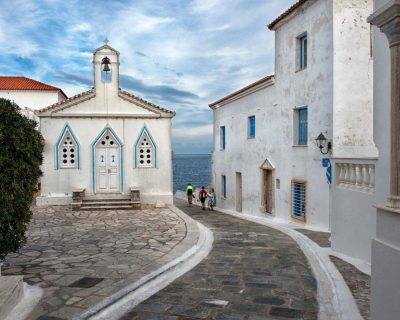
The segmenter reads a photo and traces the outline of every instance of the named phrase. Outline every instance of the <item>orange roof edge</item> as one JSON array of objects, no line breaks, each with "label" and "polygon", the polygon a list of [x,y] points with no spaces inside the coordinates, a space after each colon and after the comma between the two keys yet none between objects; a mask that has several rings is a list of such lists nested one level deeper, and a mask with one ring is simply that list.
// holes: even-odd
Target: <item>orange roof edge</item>
[{"label": "orange roof edge", "polygon": [[277,24],[282,20],[288,16],[297,9],[308,1],[309,0],[298,0],[298,1],[285,11],[270,23],[266,26],[272,31],[275,26]]},{"label": "orange roof edge", "polygon": [[57,91],[64,96],[65,100],[69,97],[64,93],[62,89],[53,86],[33,79],[28,78],[24,76],[0,76],[0,90],[26,90],[49,91]]}]

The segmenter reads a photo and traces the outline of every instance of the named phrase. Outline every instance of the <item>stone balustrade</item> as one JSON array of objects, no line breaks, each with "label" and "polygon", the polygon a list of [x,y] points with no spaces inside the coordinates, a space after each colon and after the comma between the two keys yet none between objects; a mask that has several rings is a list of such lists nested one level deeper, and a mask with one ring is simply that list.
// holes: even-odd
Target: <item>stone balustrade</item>
[{"label": "stone balustrade", "polygon": [[373,193],[375,186],[375,164],[371,163],[345,162],[336,162],[336,185],[339,187],[367,193]]}]

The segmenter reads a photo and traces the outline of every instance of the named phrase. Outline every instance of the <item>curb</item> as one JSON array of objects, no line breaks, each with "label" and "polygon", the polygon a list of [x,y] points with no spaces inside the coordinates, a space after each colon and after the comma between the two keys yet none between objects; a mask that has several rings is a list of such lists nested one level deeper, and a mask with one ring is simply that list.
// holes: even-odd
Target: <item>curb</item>
[{"label": "curb", "polygon": [[117,320],[140,303],[167,286],[176,279],[193,268],[204,259],[208,255],[212,248],[213,240],[213,233],[203,225],[196,221],[174,206],[168,206],[171,210],[183,219],[188,226],[187,238],[197,236],[197,232],[193,231],[194,226],[198,231],[198,239],[197,243],[186,251],[179,257],[173,260],[156,270],[144,276],[135,282],[112,295],[74,319],[75,320]]},{"label": "curb", "polygon": [[323,248],[319,247],[316,243],[301,233],[293,229],[269,221],[265,218],[261,217],[252,216],[248,214],[238,213],[216,207],[215,211],[266,226],[280,231],[291,237],[297,243],[309,262],[317,282],[318,320],[363,320],[352,294],[340,273],[330,260]]}]

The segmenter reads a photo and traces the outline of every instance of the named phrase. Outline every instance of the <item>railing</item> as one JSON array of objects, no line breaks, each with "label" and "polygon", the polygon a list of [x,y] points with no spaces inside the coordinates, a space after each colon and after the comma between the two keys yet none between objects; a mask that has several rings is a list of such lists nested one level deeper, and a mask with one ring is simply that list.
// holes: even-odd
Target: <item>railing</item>
[{"label": "railing", "polygon": [[339,187],[352,190],[369,193],[373,193],[375,186],[375,164],[369,163],[355,163],[345,162],[341,163],[336,162],[336,185]]}]

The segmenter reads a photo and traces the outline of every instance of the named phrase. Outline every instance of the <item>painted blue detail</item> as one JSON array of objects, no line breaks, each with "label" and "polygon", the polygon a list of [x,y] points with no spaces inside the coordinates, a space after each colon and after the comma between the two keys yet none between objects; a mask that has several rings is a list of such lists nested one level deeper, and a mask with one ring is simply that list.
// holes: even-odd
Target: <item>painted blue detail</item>
[{"label": "painted blue detail", "polygon": [[298,144],[301,145],[307,145],[308,135],[308,111],[307,107],[302,108],[298,109]]},{"label": "painted blue detail", "polygon": [[226,176],[224,175],[222,175],[222,193],[224,198],[228,197],[227,196],[227,189]]},{"label": "painted blue detail", "polygon": [[300,183],[294,182],[293,185],[293,191],[292,214],[297,217],[304,217],[305,215],[305,185],[304,183]]},{"label": "painted blue detail", "polygon": [[225,150],[226,144],[226,131],[225,126],[221,126],[220,129],[220,146],[221,150]]},{"label": "painted blue detail", "polygon": [[101,159],[102,164],[104,161],[104,155],[101,155],[100,157]]},{"label": "painted blue detail", "polygon": [[112,155],[112,163],[116,162],[115,161],[115,155]]},{"label": "painted blue detail", "polygon": [[152,163],[154,164],[153,167],[156,168],[157,166],[157,146],[150,132],[145,124],[141,130],[136,140],[134,147],[134,168],[138,168],[138,163],[137,154],[140,142],[141,141],[144,134],[147,134],[150,140],[153,150],[153,159]]},{"label": "painted blue detail", "polygon": [[55,146],[55,164],[56,170],[60,169],[60,145],[62,142],[64,137],[67,132],[71,135],[72,139],[76,146],[76,155],[77,155],[75,164],[77,169],[80,169],[80,145],[78,140],[72,130],[68,122],[66,122],[60,134]]},{"label": "painted blue detail", "polygon": [[322,158],[322,165],[325,169],[326,167],[326,175],[328,184],[331,184],[332,182],[332,167],[331,165],[330,158]]},{"label": "painted blue detail", "polygon": [[107,130],[109,130],[111,135],[117,143],[119,147],[120,151],[120,191],[123,192],[123,180],[124,176],[123,157],[123,148],[124,146],[122,142],[115,132],[111,127],[106,126],[97,136],[91,144],[91,148],[92,176],[92,189],[94,194],[96,191],[96,174],[95,170],[96,166],[95,159],[95,147],[98,142],[102,137],[106,131]]},{"label": "painted blue detail", "polygon": [[248,138],[255,138],[256,130],[256,121],[255,116],[250,116],[248,119]]}]

